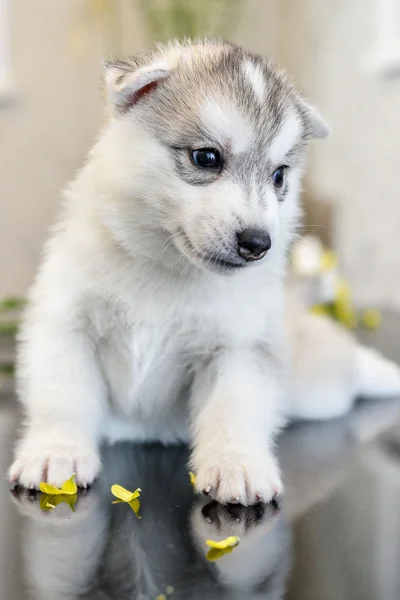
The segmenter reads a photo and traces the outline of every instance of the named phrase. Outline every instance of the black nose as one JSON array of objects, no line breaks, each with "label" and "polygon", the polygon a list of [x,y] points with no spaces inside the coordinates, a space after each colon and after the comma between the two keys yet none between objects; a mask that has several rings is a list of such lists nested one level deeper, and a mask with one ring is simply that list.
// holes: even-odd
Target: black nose
[{"label": "black nose", "polygon": [[247,261],[261,260],[271,247],[271,239],[269,234],[263,230],[255,229],[247,229],[238,234],[238,249],[239,255]]}]

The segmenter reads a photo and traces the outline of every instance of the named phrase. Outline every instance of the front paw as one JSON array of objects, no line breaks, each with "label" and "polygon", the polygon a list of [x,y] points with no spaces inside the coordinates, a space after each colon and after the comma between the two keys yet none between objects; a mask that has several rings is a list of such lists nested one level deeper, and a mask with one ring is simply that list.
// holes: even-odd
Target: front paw
[{"label": "front paw", "polygon": [[262,502],[268,502],[283,491],[279,470],[276,459],[272,454],[255,452],[251,453],[211,447],[204,451],[195,451],[192,458],[192,467],[196,475],[196,488],[198,492],[207,494],[222,504],[232,503],[239,503],[246,506]]},{"label": "front paw", "polygon": [[74,438],[50,436],[47,440],[45,435],[37,436],[28,435],[26,439],[22,441],[16,452],[16,457],[8,472],[10,483],[19,485],[28,489],[39,489],[40,482],[46,482],[59,488],[74,472],[77,485],[84,488],[91,484],[99,473],[101,464],[99,456],[96,450],[84,441]]}]

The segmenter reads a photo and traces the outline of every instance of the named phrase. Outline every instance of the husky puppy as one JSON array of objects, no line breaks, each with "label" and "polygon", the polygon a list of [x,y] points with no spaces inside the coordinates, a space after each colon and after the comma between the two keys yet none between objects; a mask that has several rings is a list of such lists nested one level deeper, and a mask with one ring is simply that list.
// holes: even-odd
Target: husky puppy
[{"label": "husky puppy", "polygon": [[223,503],[239,502],[245,505],[268,500],[282,491],[281,477],[273,449],[274,435],[288,416],[324,418],[344,413],[358,393],[392,393],[400,390],[400,371],[391,363],[357,347],[353,340],[330,324],[304,315],[290,305],[285,318],[284,279],[287,253],[299,220],[299,188],[307,144],[313,138],[324,138],[329,130],[319,114],[297,91],[286,75],[269,61],[229,43],[209,40],[169,44],[131,58],[108,62],[105,67],[108,118],[87,161],[65,193],[62,213],[47,243],[20,334],[18,369],[19,396],[26,412],[25,426],[9,475],[11,481],[35,489],[43,479],[58,486],[74,472],[79,486],[91,484],[100,471],[99,445],[103,439],[191,443],[191,467],[197,476],[197,488]]}]

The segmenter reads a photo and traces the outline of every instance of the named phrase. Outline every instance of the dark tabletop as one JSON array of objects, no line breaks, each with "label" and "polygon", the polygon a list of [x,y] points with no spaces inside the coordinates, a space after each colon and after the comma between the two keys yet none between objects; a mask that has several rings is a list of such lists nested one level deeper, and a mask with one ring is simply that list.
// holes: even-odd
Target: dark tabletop
[{"label": "dark tabletop", "polygon": [[[53,509],[43,510],[39,495],[11,492],[5,478],[0,479],[0,600],[71,600],[75,599],[100,600],[157,600],[220,599],[317,600],[400,600],[400,399],[381,402],[360,402],[348,417],[327,423],[291,425],[279,438],[279,450],[286,490],[284,500],[278,505],[258,506],[246,509],[238,506],[223,507],[193,494],[186,466],[187,450],[182,447],[168,448],[120,444],[104,451],[103,475],[89,491],[78,494],[74,513],[64,501]],[[10,461],[18,416],[13,393],[0,393],[0,467],[4,473]],[[388,313],[380,330],[367,341],[400,362],[400,317]],[[131,490],[142,487],[140,521],[127,503],[113,505],[110,488],[116,482]],[[214,562],[207,561],[206,539],[220,540],[230,535],[240,535],[240,545]]]}]

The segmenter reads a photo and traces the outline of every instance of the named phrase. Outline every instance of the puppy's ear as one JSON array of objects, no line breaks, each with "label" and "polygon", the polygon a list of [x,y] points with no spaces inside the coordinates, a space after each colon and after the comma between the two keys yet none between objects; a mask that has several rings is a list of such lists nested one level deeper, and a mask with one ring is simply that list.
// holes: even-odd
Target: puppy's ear
[{"label": "puppy's ear", "polygon": [[155,61],[145,65],[138,65],[133,61],[121,59],[122,60],[110,61],[106,62],[104,68],[105,74],[104,79],[108,100],[111,105],[113,113],[117,115],[125,112],[131,107],[148,94],[152,92],[170,73],[170,66],[167,62]]},{"label": "puppy's ear", "polygon": [[322,116],[316,108],[306,100],[302,100],[301,105],[302,111],[306,126],[306,137],[309,139],[320,139],[328,137],[330,133],[330,128]]}]

